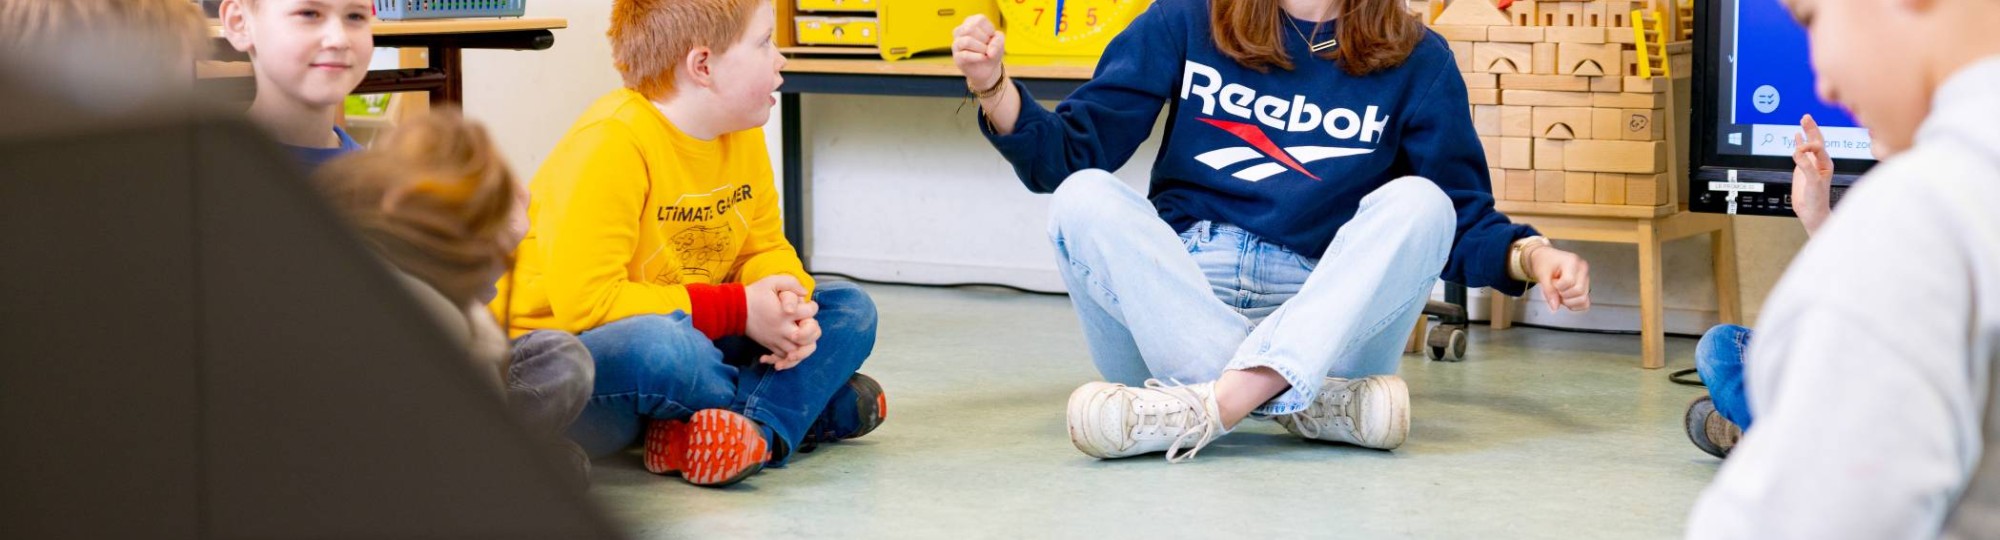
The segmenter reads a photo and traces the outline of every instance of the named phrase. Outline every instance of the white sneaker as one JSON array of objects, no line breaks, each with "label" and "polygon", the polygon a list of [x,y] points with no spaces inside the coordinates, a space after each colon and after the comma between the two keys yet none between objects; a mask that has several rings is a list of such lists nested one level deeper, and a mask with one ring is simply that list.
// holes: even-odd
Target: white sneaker
[{"label": "white sneaker", "polygon": [[1120,384],[1097,382],[1085,384],[1073,392],[1068,402],[1068,431],[1073,444],[1082,452],[1098,458],[1119,458],[1154,452],[1166,451],[1170,464],[1192,458],[1205,445],[1225,433],[1213,394],[1213,383],[1182,386],[1167,386],[1149,378],[1145,388],[1133,388]]},{"label": "white sneaker", "polygon": [[1409,398],[1407,386],[1399,377],[1392,375],[1379,375],[1352,380],[1330,377],[1326,378],[1314,402],[1303,411],[1273,418],[1291,433],[1310,439],[1338,442],[1379,449],[1394,449],[1405,442],[1409,426]]}]

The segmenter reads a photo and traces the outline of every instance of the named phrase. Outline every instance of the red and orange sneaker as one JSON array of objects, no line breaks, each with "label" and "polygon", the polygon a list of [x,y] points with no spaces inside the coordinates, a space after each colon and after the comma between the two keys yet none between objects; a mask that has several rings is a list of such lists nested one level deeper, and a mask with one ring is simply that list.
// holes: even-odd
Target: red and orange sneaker
[{"label": "red and orange sneaker", "polygon": [[649,424],[645,442],[644,463],[647,470],[656,474],[678,473],[688,482],[696,485],[718,487],[736,483],[761,470],[771,456],[771,450],[758,423],[740,414],[722,409],[706,409],[698,412],[687,420],[655,420]]}]

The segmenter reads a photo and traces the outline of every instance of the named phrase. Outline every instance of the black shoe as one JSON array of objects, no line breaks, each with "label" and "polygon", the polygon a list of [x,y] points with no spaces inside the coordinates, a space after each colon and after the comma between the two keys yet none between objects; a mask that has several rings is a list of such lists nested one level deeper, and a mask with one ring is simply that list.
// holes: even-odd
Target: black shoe
[{"label": "black shoe", "polygon": [[822,414],[808,429],[800,446],[800,452],[811,452],[819,443],[853,439],[869,434],[886,419],[886,395],[877,381],[866,375],[857,373],[842,387],[837,391]]}]

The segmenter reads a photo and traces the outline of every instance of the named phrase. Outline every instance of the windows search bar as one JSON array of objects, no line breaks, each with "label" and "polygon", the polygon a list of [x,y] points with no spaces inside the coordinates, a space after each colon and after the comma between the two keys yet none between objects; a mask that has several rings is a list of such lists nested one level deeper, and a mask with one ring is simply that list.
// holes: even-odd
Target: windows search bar
[{"label": "windows search bar", "polygon": [[[1871,150],[1872,140],[1867,129],[1852,127],[1833,127],[1821,126],[1821,131],[1826,140],[1827,152],[1832,158],[1874,160]],[[1795,142],[1793,136],[1802,134],[1802,129],[1795,125],[1758,125],[1752,125],[1749,144],[1752,155],[1769,156],[1791,156]]]}]

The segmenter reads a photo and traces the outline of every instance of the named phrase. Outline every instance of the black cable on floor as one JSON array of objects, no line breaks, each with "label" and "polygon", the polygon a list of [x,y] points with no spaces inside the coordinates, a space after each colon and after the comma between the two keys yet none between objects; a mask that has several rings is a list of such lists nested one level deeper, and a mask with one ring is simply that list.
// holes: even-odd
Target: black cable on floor
[{"label": "black cable on floor", "polygon": [[967,282],[936,284],[930,284],[895,282],[865,279],[839,273],[829,272],[810,272],[814,277],[832,277],[847,281],[865,284],[932,288],[1000,288],[1028,294],[1051,296],[1068,296],[1063,292],[1050,292],[1033,290],[1006,284],[983,282]]},{"label": "black cable on floor", "polygon": [[1697,369],[1690,368],[1675,371],[1669,374],[1669,380],[1677,384],[1692,386],[1705,387],[1705,382],[1701,380]]}]

